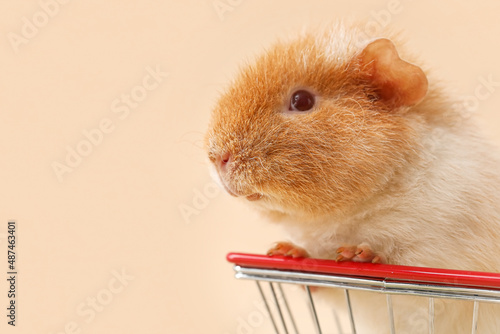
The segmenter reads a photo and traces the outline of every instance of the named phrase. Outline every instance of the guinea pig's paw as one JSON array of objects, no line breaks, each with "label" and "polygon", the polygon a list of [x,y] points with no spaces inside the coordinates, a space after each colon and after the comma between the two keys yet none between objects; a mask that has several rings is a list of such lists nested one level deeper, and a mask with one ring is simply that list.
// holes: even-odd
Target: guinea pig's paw
[{"label": "guinea pig's paw", "polygon": [[367,243],[363,243],[356,246],[342,246],[337,249],[337,254],[336,261],[340,262],[343,261],[364,262],[381,263],[385,263],[385,256],[378,252],[373,251],[371,247]]},{"label": "guinea pig's paw", "polygon": [[296,258],[300,258],[309,257],[309,256],[306,250],[302,248],[297,246],[290,242],[278,242],[274,247],[270,249],[267,253],[268,256],[278,255]]}]

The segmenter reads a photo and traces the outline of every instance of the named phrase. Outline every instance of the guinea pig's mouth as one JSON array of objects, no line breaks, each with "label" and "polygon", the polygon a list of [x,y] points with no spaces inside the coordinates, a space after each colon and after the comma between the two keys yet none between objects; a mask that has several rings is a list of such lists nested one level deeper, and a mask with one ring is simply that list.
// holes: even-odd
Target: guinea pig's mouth
[{"label": "guinea pig's mouth", "polygon": [[251,201],[255,201],[260,199],[264,196],[262,194],[258,193],[253,193],[249,195],[245,195],[237,193],[236,191],[232,190],[228,187],[224,181],[222,181],[222,184],[227,193],[234,197],[244,197],[248,200]]},{"label": "guinea pig's mouth", "polygon": [[263,196],[263,195],[259,193],[256,193],[246,196],[246,199],[250,201],[256,201],[262,198]]},{"label": "guinea pig's mouth", "polygon": [[242,193],[239,192],[232,187],[231,186],[231,182],[225,179],[218,168],[215,167],[217,166],[213,166],[213,168],[210,168],[210,172],[214,180],[216,180],[220,187],[221,185],[227,193],[234,197],[244,197],[249,201],[255,201],[259,200],[264,197],[264,195],[260,193],[256,193],[248,192],[246,194]]}]

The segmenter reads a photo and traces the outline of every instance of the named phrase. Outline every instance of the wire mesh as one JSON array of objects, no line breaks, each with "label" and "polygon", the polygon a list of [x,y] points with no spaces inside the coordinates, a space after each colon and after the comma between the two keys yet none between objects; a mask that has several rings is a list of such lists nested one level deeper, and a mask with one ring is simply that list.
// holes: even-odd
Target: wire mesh
[{"label": "wire mesh", "polygon": [[[297,323],[293,305],[290,304],[284,285],[303,286],[306,293],[306,300],[310,313],[310,325],[317,334],[330,333],[332,329],[339,333],[357,333],[355,311],[351,296],[351,291],[365,291],[385,294],[388,326],[391,334],[397,333],[395,325],[393,296],[398,295],[418,296],[428,298],[427,327],[430,334],[435,333],[436,308],[435,299],[467,300],[473,303],[471,318],[472,327],[470,333],[478,334],[479,314],[480,304],[487,302],[500,303],[500,274],[424,268],[365,264],[340,264],[334,261],[322,260],[316,261],[233,253],[228,255],[228,260],[235,264],[236,278],[256,281],[260,295],[264,300],[275,334],[310,333],[310,330],[303,331]],[[348,331],[343,331],[346,327],[341,324],[337,315],[329,316],[329,327],[326,333],[323,319],[319,315],[313,291],[317,287],[337,289],[343,292],[345,300],[345,310],[348,320]],[[269,286],[267,296],[262,287],[265,281]]]}]

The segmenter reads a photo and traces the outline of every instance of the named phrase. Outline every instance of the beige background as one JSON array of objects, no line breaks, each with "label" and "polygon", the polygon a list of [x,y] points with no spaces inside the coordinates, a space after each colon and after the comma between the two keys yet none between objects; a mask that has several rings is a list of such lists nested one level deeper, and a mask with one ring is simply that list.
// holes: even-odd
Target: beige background
[{"label": "beige background", "polygon": [[[201,143],[216,96],[244,60],[252,57],[278,37],[287,36],[305,25],[325,24],[337,18],[350,17],[385,23],[379,14],[394,7],[399,10],[384,19],[404,31],[410,46],[443,78],[452,84],[460,98],[477,103],[470,113],[479,119],[486,133],[500,143],[499,124],[500,87],[495,87],[488,99],[474,100],[475,90],[485,77],[500,82],[499,1],[292,1],[196,0],[182,1],[85,1],[25,0],[0,3],[0,151],[2,155],[0,197],[0,277],[6,276],[6,241],[7,221],[12,218],[18,222],[18,315],[16,328],[6,326],[7,282],[2,278],[0,283],[0,333],[130,333],[215,334],[240,333],[239,321],[255,315],[257,292],[253,284],[234,280],[231,266],[224,261],[228,251],[264,252],[273,241],[285,238],[284,232],[266,223],[241,203],[211,187]],[[53,169],[54,162],[64,164],[69,150],[80,147],[87,155],[59,180]],[[122,94],[133,93],[140,100],[125,118]],[[108,133],[95,137],[96,145],[85,146],[85,131],[91,132],[103,124]],[[170,74],[157,84],[147,78],[148,69]],[[269,322],[251,328],[250,333],[270,333]],[[122,283],[113,276],[123,271],[128,278]],[[225,4],[226,12],[218,13],[213,4]],[[90,311],[93,298],[97,300],[98,311]],[[25,20],[39,25],[30,31]],[[145,77],[149,91],[141,88]],[[42,7],[46,7],[52,16],[43,13]]]}]

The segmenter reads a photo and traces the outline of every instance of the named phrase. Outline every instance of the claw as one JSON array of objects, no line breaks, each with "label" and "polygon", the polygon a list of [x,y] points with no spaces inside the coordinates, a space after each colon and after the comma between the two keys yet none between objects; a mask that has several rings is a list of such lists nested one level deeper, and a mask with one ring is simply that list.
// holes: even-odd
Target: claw
[{"label": "claw", "polygon": [[369,245],[365,243],[362,243],[357,246],[353,246],[345,245],[337,248],[336,253],[337,255],[336,260],[337,262],[344,261],[364,262],[381,263],[385,263],[385,259],[384,256],[373,251]]},{"label": "claw", "polygon": [[299,257],[307,257],[309,256],[306,251],[302,248],[296,246],[289,242],[277,242],[274,247],[270,249],[267,253],[268,256],[280,255],[283,256],[296,258]]}]

